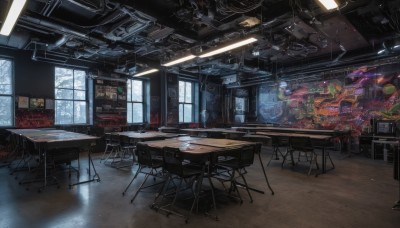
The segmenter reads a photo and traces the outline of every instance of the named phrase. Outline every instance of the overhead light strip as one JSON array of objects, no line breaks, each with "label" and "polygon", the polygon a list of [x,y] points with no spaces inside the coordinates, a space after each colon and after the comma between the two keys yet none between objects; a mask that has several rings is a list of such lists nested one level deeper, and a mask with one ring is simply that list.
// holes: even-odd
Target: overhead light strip
[{"label": "overhead light strip", "polygon": [[178,64],[195,58],[197,57],[194,55],[189,55],[184,57],[183,57],[172,61],[161,65],[164,66],[168,66],[166,67]]},{"label": "overhead light strip", "polygon": [[3,24],[0,33],[2,35],[9,36],[24,6],[26,2],[26,0],[14,0],[11,6],[4,23]]},{"label": "overhead light strip", "polygon": [[232,44],[215,50],[204,54],[199,56],[201,58],[209,57],[215,55],[232,50],[233,49],[246,45],[257,41],[257,39],[255,38],[249,38]]},{"label": "overhead light strip", "polygon": [[145,71],[134,75],[134,77],[137,77],[153,73],[158,71],[158,69],[152,69]]},{"label": "overhead light strip", "polygon": [[327,10],[331,10],[337,8],[338,8],[338,4],[334,1],[336,0],[319,0],[319,1]]}]

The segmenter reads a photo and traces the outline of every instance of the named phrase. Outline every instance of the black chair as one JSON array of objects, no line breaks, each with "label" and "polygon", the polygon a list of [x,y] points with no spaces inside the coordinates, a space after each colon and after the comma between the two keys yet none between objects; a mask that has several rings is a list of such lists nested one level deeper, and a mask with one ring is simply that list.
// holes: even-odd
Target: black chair
[{"label": "black chair", "polygon": [[[273,148],[273,152],[271,157],[267,164],[267,168],[268,167],[272,160],[279,160],[279,153],[282,159],[287,152],[287,147],[289,146],[289,138],[287,137],[281,137],[271,136],[271,144]],[[283,153],[280,149],[281,147],[285,147],[286,149],[286,151]]]},{"label": "black chair", "polygon": [[119,135],[118,135],[114,133],[107,133],[105,134],[106,146],[103,155],[100,161],[104,160],[104,165],[110,158],[111,160],[111,164],[113,164],[118,156],[120,156],[121,148],[120,139]]},{"label": "black chair", "polygon": [[133,164],[136,159],[135,154],[136,146],[134,142],[129,137],[125,136],[121,136],[120,138],[121,154],[121,161],[123,160],[127,160],[131,161],[131,165]]},{"label": "black chair", "polygon": [[227,181],[231,184],[228,192],[236,191],[241,204],[243,201],[237,186],[242,184],[237,182],[237,178],[241,177],[244,183],[244,186],[247,192],[251,202],[253,202],[253,199],[250,193],[248,184],[244,175],[246,173],[245,168],[253,164],[254,160],[254,151],[255,149],[253,145],[249,146],[246,146],[242,148],[232,150],[217,154],[216,162],[215,166],[216,170],[216,174],[214,177],[219,180],[222,184]]},{"label": "black chair", "polygon": [[139,166],[134,176],[125,189],[122,194],[125,195],[130,186],[140,173],[145,174],[144,180],[142,182],[139,187],[135,192],[130,202],[133,203],[140,191],[147,188],[163,183],[164,182],[158,182],[152,185],[144,186],[149,176],[153,176],[155,178],[159,177],[159,178],[163,176],[162,171],[163,162],[162,155],[162,150],[158,150],[150,149],[147,145],[138,143],[136,146],[136,153],[138,160]]},{"label": "black chair", "polygon": [[[305,156],[307,162],[309,163],[309,168],[308,175],[310,175],[312,170],[313,164],[315,164],[317,169],[318,170],[319,170],[319,166],[317,160],[317,154],[314,150],[314,148],[311,139],[308,137],[299,137],[295,136],[297,137],[290,137],[290,146],[287,153],[285,155],[283,159],[282,166],[283,167],[288,155],[290,155],[292,164],[294,167],[295,163],[293,154],[296,150],[299,154],[298,158],[298,162],[302,162],[301,158]],[[317,172],[316,177],[318,174]]]},{"label": "black chair", "polygon": [[330,170],[335,169],[335,166],[329,152],[335,149],[335,145],[331,138],[331,140],[330,140],[323,141],[317,140],[310,140],[312,141],[313,147],[318,149],[323,150],[323,152],[320,156],[325,155],[321,158],[324,159],[323,164],[327,164],[326,161],[328,157],[331,164],[331,166]]},{"label": "black chair", "polygon": [[[179,183],[176,188],[175,192],[175,196],[171,203],[159,207],[157,208],[167,212],[167,215],[174,214],[185,218],[185,222],[187,223],[190,215],[193,211],[196,205],[198,206],[203,177],[204,177],[206,163],[196,163],[202,159],[193,158],[197,161],[195,162],[191,162],[188,160],[186,160],[184,155],[178,148],[174,148],[166,147],[164,148],[163,165],[164,171],[168,172],[168,179],[165,185],[164,192],[163,196],[170,195],[167,190],[171,182],[173,183],[175,179],[179,179]],[[174,207],[178,196],[185,190],[189,189],[192,191],[194,198],[190,210],[189,215],[185,216],[182,214],[177,212]],[[215,204],[215,199],[212,182],[209,176],[207,176],[211,187],[214,209],[216,209]],[[186,184],[186,188],[182,189],[182,184],[184,181]]]}]

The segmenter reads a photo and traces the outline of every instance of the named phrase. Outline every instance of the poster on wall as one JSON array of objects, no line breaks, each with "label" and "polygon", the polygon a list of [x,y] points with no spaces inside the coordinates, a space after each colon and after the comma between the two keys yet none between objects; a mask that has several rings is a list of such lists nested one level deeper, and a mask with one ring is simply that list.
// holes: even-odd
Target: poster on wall
[{"label": "poster on wall", "polygon": [[46,99],[45,102],[45,109],[54,109],[54,100],[52,99]]},{"label": "poster on wall", "polygon": [[29,97],[21,96],[19,96],[17,102],[18,100],[18,108],[29,108]]},{"label": "poster on wall", "polygon": [[29,107],[32,109],[42,109],[44,108],[44,104],[45,104],[44,98],[30,98],[29,103]]}]

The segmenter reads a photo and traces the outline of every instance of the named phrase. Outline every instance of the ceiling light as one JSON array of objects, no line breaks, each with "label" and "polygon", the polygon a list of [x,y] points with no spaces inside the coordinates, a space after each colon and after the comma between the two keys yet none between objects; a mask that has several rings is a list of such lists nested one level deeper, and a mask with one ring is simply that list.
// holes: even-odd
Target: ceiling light
[{"label": "ceiling light", "polygon": [[382,54],[386,52],[386,49],[382,49],[377,52],[378,55]]},{"label": "ceiling light", "polygon": [[334,1],[336,0],[319,0],[319,1],[327,10],[331,10],[337,8],[338,8],[338,6],[336,2]]},{"label": "ceiling light", "polygon": [[14,0],[11,6],[4,23],[3,24],[0,33],[2,35],[8,36],[11,32],[22,10],[26,2],[26,0]]},{"label": "ceiling light", "polygon": [[164,64],[161,65],[163,66],[170,66],[184,62],[195,58],[197,56],[193,55],[189,55],[184,57],[183,57],[172,61]]},{"label": "ceiling light", "polygon": [[215,50],[204,54],[199,56],[201,58],[209,57],[215,55],[231,50],[251,43],[258,41],[257,40],[256,38],[249,38],[232,44]]},{"label": "ceiling light", "polygon": [[151,70],[144,71],[140,73],[138,73],[132,76],[136,77],[145,75],[156,72],[159,70],[157,69],[149,69]]}]

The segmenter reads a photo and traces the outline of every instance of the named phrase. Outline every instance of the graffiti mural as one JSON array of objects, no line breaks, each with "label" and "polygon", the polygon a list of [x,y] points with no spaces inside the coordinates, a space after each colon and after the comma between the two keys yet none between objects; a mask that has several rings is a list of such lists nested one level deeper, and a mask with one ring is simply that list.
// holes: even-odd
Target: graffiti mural
[{"label": "graffiti mural", "polygon": [[259,87],[258,120],[264,123],[273,123],[282,126],[301,128],[326,129],[333,129],[342,130],[351,129],[354,135],[359,135],[364,128],[368,127],[372,118],[379,119],[384,119],[400,121],[400,65],[393,64],[379,67],[362,67],[351,72],[339,79],[315,82],[290,84],[282,82],[277,86],[273,86],[262,85]]}]

